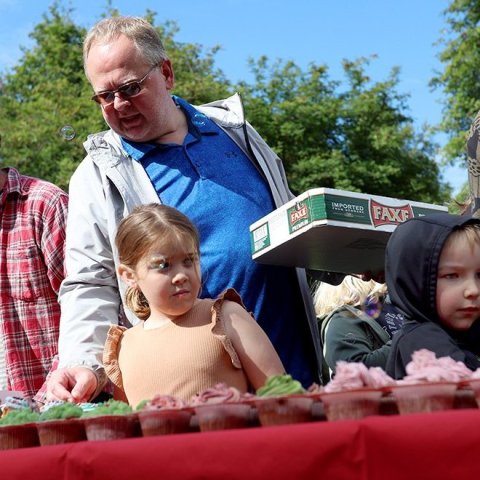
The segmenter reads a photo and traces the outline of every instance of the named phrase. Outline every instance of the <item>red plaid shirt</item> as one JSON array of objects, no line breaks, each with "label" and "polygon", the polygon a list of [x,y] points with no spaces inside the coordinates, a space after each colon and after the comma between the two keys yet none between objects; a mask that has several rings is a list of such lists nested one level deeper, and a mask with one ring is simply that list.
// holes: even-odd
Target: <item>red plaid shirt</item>
[{"label": "red plaid shirt", "polygon": [[66,193],[54,185],[38,179],[21,175],[14,168],[9,168],[7,181],[0,196],[0,333],[3,339],[8,388],[32,396],[39,390],[52,366],[52,361],[57,352],[60,316],[60,307],[57,301],[58,290],[64,277],[64,247],[68,197]]}]

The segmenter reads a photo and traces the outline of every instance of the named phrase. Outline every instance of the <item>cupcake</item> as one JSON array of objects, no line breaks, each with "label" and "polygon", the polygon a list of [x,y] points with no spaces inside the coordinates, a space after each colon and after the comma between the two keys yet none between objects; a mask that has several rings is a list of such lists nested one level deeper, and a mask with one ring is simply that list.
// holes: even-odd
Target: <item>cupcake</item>
[{"label": "cupcake", "polygon": [[426,382],[422,383],[406,384],[408,383],[398,384],[392,388],[392,395],[395,399],[400,414],[405,414],[423,412],[429,412],[452,409],[455,401],[455,393],[457,389],[457,383],[453,382]]},{"label": "cupcake", "polygon": [[38,446],[39,440],[37,430],[35,423],[38,420],[39,414],[30,408],[19,408],[21,409],[10,410],[0,418],[0,450]]},{"label": "cupcake", "polygon": [[380,409],[381,401],[383,394],[381,390],[364,387],[363,388],[332,392],[329,393],[325,392],[321,397],[324,407],[325,415],[328,421],[344,420],[361,419],[367,416],[378,414]]},{"label": "cupcake", "polygon": [[83,412],[82,408],[76,404],[65,402],[56,402],[52,404],[48,404],[44,407],[37,423],[37,428],[41,446],[48,445],[73,442],[86,440],[85,428],[81,419]]},{"label": "cupcake", "polygon": [[190,403],[194,409],[200,430],[205,431],[219,430],[235,428],[242,428],[250,426],[254,419],[254,414],[251,402],[253,395],[248,393],[243,393],[234,387],[230,387],[220,382],[213,387],[207,389],[193,397]]},{"label": "cupcake", "polygon": [[131,406],[124,402],[116,400],[109,400],[90,411],[84,412],[82,417],[85,427],[86,435],[88,440],[108,440],[121,439],[136,436],[138,433],[138,417],[133,411]]},{"label": "cupcake", "polygon": [[299,381],[295,380],[288,374],[273,376],[267,379],[265,385],[257,390],[257,398],[255,403],[261,425],[265,426],[304,422],[312,420],[312,408],[314,401],[313,395],[307,393]]},{"label": "cupcake", "polygon": [[395,399],[400,414],[423,412],[429,412],[452,409],[455,403],[455,396],[459,383],[470,377],[472,373],[462,362],[456,361],[450,357],[436,357],[434,353],[424,348],[413,353],[411,361],[406,366],[407,375],[392,388],[392,395]]},{"label": "cupcake", "polygon": [[394,384],[394,380],[390,377],[379,367],[370,367],[358,362],[347,362],[341,361],[336,364],[335,377],[325,386],[324,391],[320,395],[324,408],[326,418],[330,421],[354,419],[359,419],[379,413],[384,390]]},{"label": "cupcake", "polygon": [[181,433],[190,431],[190,423],[192,415],[192,409],[187,407],[187,403],[181,399],[170,395],[155,395],[152,399],[141,402],[136,408],[143,436],[159,435],[177,433]]}]

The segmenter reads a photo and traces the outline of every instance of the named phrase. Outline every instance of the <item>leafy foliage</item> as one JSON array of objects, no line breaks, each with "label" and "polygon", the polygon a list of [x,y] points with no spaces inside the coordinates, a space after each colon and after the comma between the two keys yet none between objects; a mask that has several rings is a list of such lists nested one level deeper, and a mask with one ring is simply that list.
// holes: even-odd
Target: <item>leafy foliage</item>
[{"label": "leafy foliage", "polygon": [[[72,9],[63,7],[59,2],[54,2],[41,21],[29,36],[35,41],[31,49],[23,49],[23,56],[12,72],[0,77],[0,132],[1,138],[0,161],[3,166],[15,166],[23,173],[49,180],[67,190],[70,176],[84,156],[83,140],[90,134],[107,128],[97,104],[91,101],[92,90],[84,75],[82,52],[82,42],[87,30],[76,25],[72,21]],[[164,40],[167,51],[171,51],[179,87],[176,93],[195,103],[203,103],[232,94],[228,83],[222,73],[213,69],[214,56],[219,47],[205,52],[200,45],[176,43],[173,38],[178,29],[174,23],[167,23],[163,26],[157,27]],[[66,124],[74,128],[75,138],[70,140],[59,133]],[[147,11],[146,18],[153,22],[154,13]],[[107,14],[119,14],[114,9]]]},{"label": "leafy foliage", "polygon": [[437,74],[431,81],[431,87],[436,88],[441,88],[445,95],[444,118],[439,128],[450,136],[444,151],[446,158],[450,163],[464,163],[466,159],[465,152],[465,137],[475,115],[480,109],[480,84],[478,80],[478,72],[480,68],[480,26],[480,2],[476,0],[453,0],[448,8],[443,12],[448,26],[444,31],[439,43],[444,45],[444,49],[438,57],[445,66],[443,72]]},{"label": "leafy foliage", "polygon": [[[345,82],[330,79],[327,66],[312,64],[304,71],[292,61],[279,60],[271,64],[266,56],[249,60],[254,77],[253,83],[242,82],[234,87],[215,65],[215,57],[220,45],[208,49],[199,44],[176,42],[178,27],[174,21],[155,26],[155,13],[147,9],[145,17],[157,28],[172,59],[176,77],[175,93],[196,105],[231,95],[237,89],[244,99],[247,118],[283,160],[292,190],[298,193],[314,187],[328,187],[430,202],[442,203],[448,200],[451,190],[442,182],[435,158],[436,147],[427,128],[417,133],[407,113],[407,97],[397,92],[399,71],[394,69],[385,81],[372,82],[366,72],[370,59],[343,62]],[[89,134],[106,128],[98,106],[89,100],[92,93],[83,71],[82,42],[87,30],[72,21],[72,10],[55,1],[31,34],[35,46],[23,50],[23,55],[12,71],[0,77],[0,132],[2,139],[0,158],[2,164],[16,166],[24,173],[47,179],[66,189],[69,178],[84,155],[82,142]],[[67,140],[58,134],[63,125],[71,125],[77,134],[73,140]],[[105,15],[119,15],[108,1]]]},{"label": "leafy foliage", "polygon": [[[0,120],[0,130],[2,134],[2,163],[18,167],[22,172],[47,179],[65,188],[70,176],[83,153],[80,141],[90,129],[104,128],[102,119],[98,115],[98,110],[86,100],[91,94],[83,73],[82,53],[82,41],[86,32],[70,20],[70,10],[60,9],[55,3],[50,9],[50,15],[44,15],[42,22],[36,26],[30,36],[35,41],[35,45],[31,50],[23,49],[23,57],[14,70],[2,79],[0,93],[0,106],[2,113]],[[66,124],[72,125],[77,135],[74,141],[68,142],[59,135],[60,129]]]},{"label": "leafy foliage", "polygon": [[435,160],[435,145],[429,138],[429,131],[415,132],[412,119],[405,115],[407,97],[397,92],[398,70],[394,69],[387,81],[372,83],[364,71],[370,60],[363,58],[353,62],[345,60],[343,65],[347,83],[340,92],[341,84],[328,78],[327,66],[311,64],[308,72],[304,73],[292,62],[276,62],[271,68],[265,56],[256,61],[250,61],[256,81],[254,86],[242,85],[249,120],[283,160],[292,189],[297,193],[318,186],[431,202],[443,202],[450,194],[449,188],[441,182],[439,168]]}]

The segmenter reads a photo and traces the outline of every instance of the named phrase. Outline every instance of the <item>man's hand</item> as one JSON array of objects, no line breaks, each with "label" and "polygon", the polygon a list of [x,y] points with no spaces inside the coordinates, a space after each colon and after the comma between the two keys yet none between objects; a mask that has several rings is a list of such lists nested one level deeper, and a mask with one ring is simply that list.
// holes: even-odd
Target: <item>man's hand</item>
[{"label": "man's hand", "polygon": [[95,374],[91,369],[84,367],[72,367],[70,368],[63,368],[53,371],[47,384],[47,392],[46,397],[47,401],[61,400],[76,403],[89,402],[97,387],[97,378]]}]

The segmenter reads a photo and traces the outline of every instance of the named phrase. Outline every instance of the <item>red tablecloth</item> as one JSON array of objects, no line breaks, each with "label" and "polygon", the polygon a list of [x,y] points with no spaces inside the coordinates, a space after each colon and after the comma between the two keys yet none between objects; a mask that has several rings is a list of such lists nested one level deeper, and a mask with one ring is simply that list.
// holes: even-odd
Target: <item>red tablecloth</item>
[{"label": "red tablecloth", "polygon": [[0,476],[2,480],[19,479],[120,480],[176,479],[219,479],[223,480],[248,479],[363,479],[367,480],[426,479],[448,479],[477,478],[480,473],[480,409],[466,409],[439,413],[398,416],[377,416],[358,421],[318,422],[296,425],[202,433],[193,433],[122,440],[110,442],[82,442],[73,444],[4,451],[0,451]]}]

